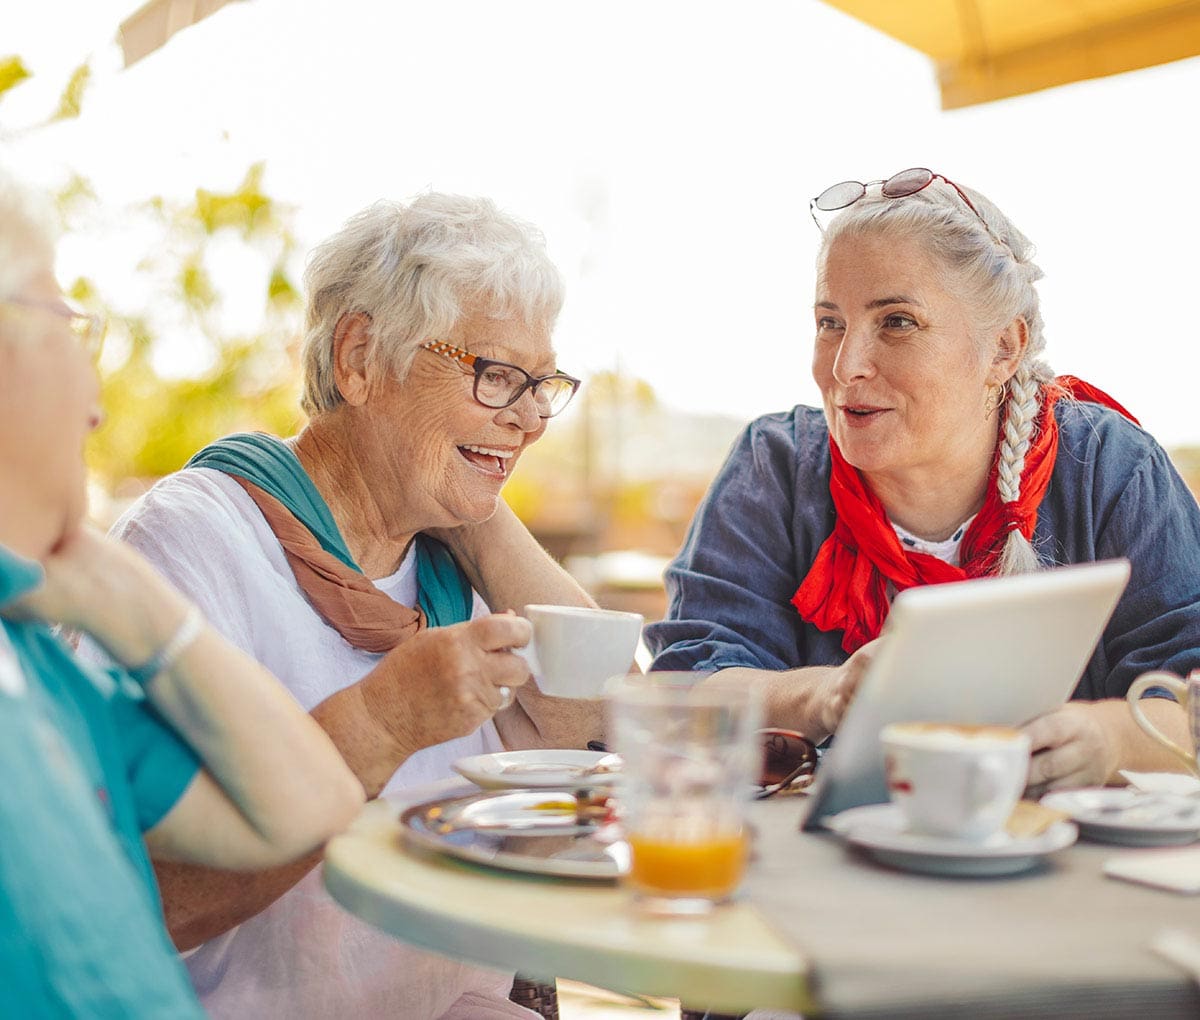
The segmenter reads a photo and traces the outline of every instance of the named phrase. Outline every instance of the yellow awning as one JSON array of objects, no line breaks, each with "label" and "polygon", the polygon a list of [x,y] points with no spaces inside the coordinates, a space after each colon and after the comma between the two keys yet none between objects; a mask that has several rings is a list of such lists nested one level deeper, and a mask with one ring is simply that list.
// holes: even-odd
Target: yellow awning
[{"label": "yellow awning", "polygon": [[1186,58],[1200,53],[1200,0],[827,0],[832,6],[929,55],[935,61],[944,110],[1023,94],[1080,80],[1100,77]]}]

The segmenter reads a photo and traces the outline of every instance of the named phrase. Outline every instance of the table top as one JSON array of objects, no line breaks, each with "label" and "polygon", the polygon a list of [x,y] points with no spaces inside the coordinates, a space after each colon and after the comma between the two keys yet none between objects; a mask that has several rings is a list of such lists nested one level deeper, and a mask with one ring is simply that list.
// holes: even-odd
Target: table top
[{"label": "table top", "polygon": [[[514,969],[526,976],[544,979],[568,978],[623,992],[674,997],[719,1011],[737,1012],[757,1006],[802,1010],[811,1009],[804,956],[774,933],[748,902],[733,902],[700,919],[669,919],[641,916],[632,908],[630,893],[614,884],[568,880],[498,871],[403,845],[397,822],[401,803],[381,799],[369,803],[349,831],[331,841],[326,852],[323,881],[340,905],[378,928],[419,946],[476,963]],[[424,799],[448,795],[459,787],[453,782],[426,789]]]},{"label": "table top", "polygon": [[[561,976],[630,993],[670,996],[723,1013],[760,1007],[855,1017],[1025,1016],[1089,1016],[1194,1017],[1200,1014],[1200,993],[1184,973],[1149,951],[1152,936],[1171,926],[1200,934],[1200,904],[1194,899],[1104,878],[1103,861],[1129,849],[1081,843],[1055,855],[1048,866],[1020,877],[959,879],[914,875],[883,867],[844,847],[833,835],[797,832],[801,803],[778,799],[752,805],[750,818],[760,835],[742,896],[703,919],[672,920],[646,917],[633,910],[628,892],[614,885],[503,872],[408,847],[401,842],[398,802],[371,802],[351,829],[328,844],[325,885],[345,908],[394,936],[447,955],[547,979]],[[451,781],[420,791],[422,800],[473,790]]]}]

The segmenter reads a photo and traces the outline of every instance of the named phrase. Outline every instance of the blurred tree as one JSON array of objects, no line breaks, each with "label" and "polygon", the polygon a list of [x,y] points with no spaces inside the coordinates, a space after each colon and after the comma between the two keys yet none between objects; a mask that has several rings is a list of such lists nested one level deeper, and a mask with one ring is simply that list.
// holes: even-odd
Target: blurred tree
[{"label": "blurred tree", "polygon": [[[143,291],[157,296],[153,306],[136,310],[112,309],[109,343],[114,351],[102,360],[105,406],[110,416],[91,443],[89,464],[110,491],[128,477],[152,479],[178,469],[195,451],[213,439],[233,431],[256,429],[288,435],[300,425],[298,369],[299,339],[295,325],[301,300],[289,266],[297,258],[297,244],[291,225],[293,210],[271,198],[262,188],[263,164],[253,164],[239,185],[229,192],[198,189],[190,202],[172,203],[158,197],[126,212],[149,228],[148,252],[138,269],[150,285]],[[229,326],[223,290],[214,279],[215,261],[232,259],[239,268],[238,286],[246,285],[244,269],[248,264],[258,270],[252,286],[259,296],[257,320],[250,328]],[[72,283],[71,293],[86,302],[96,288],[86,276]],[[60,210],[78,200],[78,184],[60,193]],[[181,375],[174,366],[181,358],[189,364],[201,363],[206,367]]]},{"label": "blurred tree", "polygon": [[[98,480],[111,493],[129,478],[151,480],[179,468],[200,446],[231,431],[260,429],[286,435],[298,428],[298,316],[301,296],[292,279],[299,256],[293,228],[295,210],[271,197],[264,188],[265,165],[257,162],[231,191],[198,187],[190,201],[155,197],[119,211],[100,203],[90,182],[74,168],[53,192],[64,235],[61,249],[78,242],[101,252],[130,237],[141,238],[144,255],[136,265],[138,286],[130,293],[108,298],[97,281],[109,268],[87,261],[88,272],[68,283],[66,292],[79,303],[109,315],[109,331],[101,363],[102,397],[108,418],[89,443],[88,462]],[[93,77],[87,60],[70,74],[53,113],[33,125],[0,124],[3,134],[16,136],[80,114]],[[0,97],[32,76],[19,56],[0,58]],[[230,264],[237,266],[235,277],[219,271]],[[240,321],[230,311],[230,304],[238,305]]]}]

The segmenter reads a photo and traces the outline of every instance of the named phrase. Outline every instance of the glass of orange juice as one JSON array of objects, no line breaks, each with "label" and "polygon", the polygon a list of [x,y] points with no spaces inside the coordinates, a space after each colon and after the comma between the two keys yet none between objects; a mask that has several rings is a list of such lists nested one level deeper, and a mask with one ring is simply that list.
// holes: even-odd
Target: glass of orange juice
[{"label": "glass of orange juice", "polygon": [[749,685],[724,682],[702,673],[663,673],[626,677],[610,686],[608,697],[612,739],[624,762],[617,792],[622,823],[631,854],[627,882],[641,906],[655,913],[684,915],[705,913],[736,892],[749,854],[743,812],[761,765],[761,752],[755,734],[760,725],[761,707],[757,691]]}]

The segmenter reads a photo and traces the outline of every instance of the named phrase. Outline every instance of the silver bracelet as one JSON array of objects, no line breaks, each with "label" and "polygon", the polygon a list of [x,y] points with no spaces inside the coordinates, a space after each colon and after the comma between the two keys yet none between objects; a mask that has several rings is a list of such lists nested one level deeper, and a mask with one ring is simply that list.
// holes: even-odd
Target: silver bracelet
[{"label": "silver bracelet", "polygon": [[144,689],[157,676],[172,665],[176,660],[201,634],[205,623],[204,618],[198,607],[192,604],[178,627],[159,650],[152,655],[143,665],[125,670],[128,676]]}]

